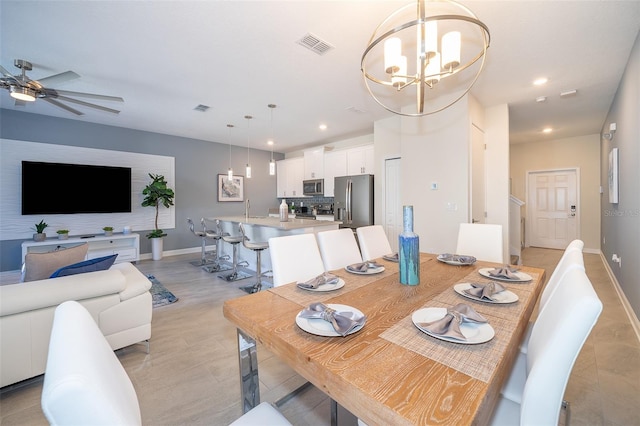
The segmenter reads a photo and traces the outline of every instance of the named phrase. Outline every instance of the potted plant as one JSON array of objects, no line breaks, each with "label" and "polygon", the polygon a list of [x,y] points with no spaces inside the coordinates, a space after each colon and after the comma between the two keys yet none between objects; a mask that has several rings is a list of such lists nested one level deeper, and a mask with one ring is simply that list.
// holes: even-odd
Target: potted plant
[{"label": "potted plant", "polygon": [[168,208],[174,204],[173,200],[175,195],[173,190],[168,187],[164,175],[156,175],[149,173],[149,177],[151,178],[151,182],[143,189],[142,193],[145,197],[141,204],[144,207],[155,207],[155,228],[145,236],[151,240],[152,246],[152,256],[153,260],[160,260],[162,257],[162,237],[167,236],[162,230],[158,228],[158,221],[159,209],[161,205]]},{"label": "potted plant", "polygon": [[107,226],[106,226],[101,229],[104,231],[105,236],[111,236],[113,233],[113,227]]},{"label": "potted plant", "polygon": [[68,238],[69,230],[65,229],[61,229],[56,231],[57,234],[59,239],[66,239]]},{"label": "potted plant", "polygon": [[43,221],[45,220],[41,220],[39,223],[35,224],[35,228],[36,232],[33,236],[34,241],[44,241],[46,238],[46,234],[44,233],[45,227],[46,229],[49,225]]}]

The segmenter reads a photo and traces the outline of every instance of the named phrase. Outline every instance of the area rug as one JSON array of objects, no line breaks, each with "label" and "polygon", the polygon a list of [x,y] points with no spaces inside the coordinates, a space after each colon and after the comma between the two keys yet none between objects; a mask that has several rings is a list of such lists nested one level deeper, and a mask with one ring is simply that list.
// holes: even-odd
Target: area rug
[{"label": "area rug", "polygon": [[149,291],[152,296],[152,304],[153,308],[168,305],[177,301],[178,299],[175,295],[168,290],[152,275],[147,275],[147,278],[151,281],[152,285]]}]

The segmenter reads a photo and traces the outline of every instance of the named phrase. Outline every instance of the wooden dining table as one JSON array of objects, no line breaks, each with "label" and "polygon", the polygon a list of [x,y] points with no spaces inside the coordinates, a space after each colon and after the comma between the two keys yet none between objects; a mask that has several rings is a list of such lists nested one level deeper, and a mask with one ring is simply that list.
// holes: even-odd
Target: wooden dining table
[{"label": "wooden dining table", "polygon": [[[519,346],[545,280],[545,270],[518,265],[519,270],[533,278],[527,282],[500,282],[505,288],[518,296],[517,302],[506,304],[483,303],[462,296],[453,290],[454,284],[469,282],[486,283],[492,281],[479,273],[479,269],[504,266],[496,263],[476,262],[472,265],[454,266],[437,260],[437,254],[420,253],[420,283],[414,287],[399,283],[398,263],[376,259],[386,270],[376,274],[354,274],[343,270],[331,271],[345,281],[344,287],[330,292],[313,292],[301,289],[293,283],[226,301],[223,308],[224,316],[238,328],[243,406],[245,411],[260,402],[256,348],[256,341],[279,358],[324,393],[369,425],[426,425],[439,424],[462,425],[483,425],[488,423],[499,397],[501,388],[519,351]],[[453,343],[435,338],[423,332],[413,324],[412,314],[421,308],[434,307],[449,308],[459,303],[465,303],[486,318],[495,331],[495,336],[486,343],[470,344]],[[296,324],[296,315],[313,302],[347,305],[356,308],[366,315],[366,323],[360,330],[345,337],[323,337],[304,331]]]}]

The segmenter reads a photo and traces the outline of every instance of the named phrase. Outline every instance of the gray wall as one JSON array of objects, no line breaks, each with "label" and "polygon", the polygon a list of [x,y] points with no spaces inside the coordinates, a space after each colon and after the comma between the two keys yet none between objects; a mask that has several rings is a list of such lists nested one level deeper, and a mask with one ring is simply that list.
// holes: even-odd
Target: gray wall
[{"label": "gray wall", "polygon": [[[631,305],[637,317],[640,317],[640,223],[640,60],[640,33],[636,40],[618,90],[603,126],[602,133],[607,133],[611,122],[617,123],[617,129],[611,141],[603,138],[601,144],[601,184],[604,191],[601,200],[602,215],[601,226],[601,234],[603,238],[601,249],[604,256]],[[608,185],[609,153],[612,148],[619,148],[619,203],[614,204],[609,203]],[[621,266],[611,261],[614,253],[622,258]]]},{"label": "gray wall", "polygon": [[[200,242],[189,230],[186,222],[189,217],[199,222],[201,217],[244,214],[244,204],[235,202],[217,203],[217,174],[226,173],[229,166],[229,145],[168,135],[89,123],[76,120],[64,119],[4,109],[0,109],[0,138],[64,145],[161,155],[175,157],[176,229],[168,229],[164,244],[164,251],[194,248],[200,246]],[[251,213],[255,215],[267,214],[269,208],[275,208],[279,205],[276,196],[276,176],[268,176],[268,164],[271,157],[271,152],[251,149],[252,179],[245,179],[245,198],[251,199]],[[20,269],[22,240],[0,241],[0,271]],[[243,175],[247,156],[246,147],[231,146],[231,165],[236,174]],[[151,253],[150,243],[144,236],[146,230],[136,230],[142,235],[140,254]],[[276,160],[284,159],[284,155],[273,153]]]}]

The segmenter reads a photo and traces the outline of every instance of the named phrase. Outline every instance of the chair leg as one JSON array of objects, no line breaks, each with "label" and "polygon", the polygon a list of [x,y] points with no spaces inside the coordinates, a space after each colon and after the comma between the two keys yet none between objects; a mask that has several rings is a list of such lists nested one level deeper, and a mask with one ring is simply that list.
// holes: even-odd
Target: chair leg
[{"label": "chair leg", "polygon": [[245,287],[241,287],[241,289],[248,293],[255,293],[259,292],[262,288],[262,283],[261,260],[261,250],[256,250],[256,274],[257,280],[255,284]]},{"label": "chair leg", "polygon": [[564,426],[569,426],[570,422],[570,404],[568,401],[564,400],[562,402],[562,406],[561,406],[565,411],[565,421]]},{"label": "chair leg", "polygon": [[239,242],[235,243],[232,243],[233,247],[233,256],[232,273],[228,275],[224,276],[220,275],[219,277],[224,279],[228,281],[235,281],[243,279],[250,277],[250,275],[243,272],[238,272],[238,266],[246,262],[238,262]]}]

